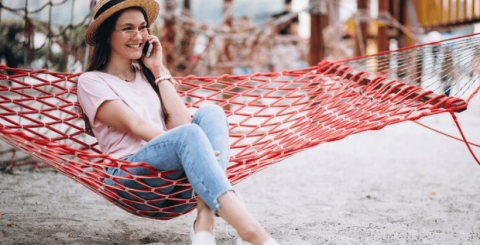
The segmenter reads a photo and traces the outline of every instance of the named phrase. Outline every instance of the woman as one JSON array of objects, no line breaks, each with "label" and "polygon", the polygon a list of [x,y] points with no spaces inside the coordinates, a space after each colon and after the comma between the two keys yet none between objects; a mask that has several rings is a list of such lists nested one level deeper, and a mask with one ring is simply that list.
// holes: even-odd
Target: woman
[{"label": "woman", "polygon": [[[113,157],[135,162],[145,162],[159,171],[172,170],[184,170],[194,190],[198,195],[197,216],[191,227],[192,244],[215,244],[214,233],[214,214],[218,214],[237,230],[240,237],[236,244],[278,244],[245,209],[226,177],[225,173],[229,157],[228,126],[224,112],[220,107],[211,105],[200,108],[192,119],[186,107],[172,85],[174,81],[163,64],[161,45],[157,37],[149,35],[149,25],[155,21],[159,11],[158,3],[153,0],[100,0],[93,10],[94,20],[87,29],[85,40],[94,50],[86,72],[78,80],[78,96],[80,104],[87,118],[87,127],[92,129],[103,152]],[[147,43],[153,46],[152,54],[147,58],[141,50]],[[144,183],[151,186],[160,186],[164,181],[160,179],[151,179]],[[109,168],[107,172],[112,175],[127,175],[121,169]],[[145,168],[131,168],[132,174],[150,174]],[[138,193],[141,197],[147,200],[157,197],[154,193]],[[131,180],[123,181],[124,185],[132,187],[139,184]],[[117,184],[109,180],[105,180],[106,184]]]}]

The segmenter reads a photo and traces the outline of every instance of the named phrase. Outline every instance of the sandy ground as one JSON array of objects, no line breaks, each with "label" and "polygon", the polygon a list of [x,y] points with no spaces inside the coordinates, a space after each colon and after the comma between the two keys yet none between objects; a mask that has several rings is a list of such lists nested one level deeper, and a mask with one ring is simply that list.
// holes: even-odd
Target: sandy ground
[{"label": "sandy ground", "polygon": [[[253,214],[281,244],[305,245],[310,244],[480,244],[480,168],[473,159],[464,144],[442,136],[410,122],[404,122],[381,130],[362,133],[337,142],[327,143],[305,151],[252,176],[236,186],[246,200],[247,207]],[[0,174],[0,244],[190,244],[188,234],[189,226],[194,219],[195,212],[170,221],[159,221],[136,217],[118,208],[74,181],[53,171],[32,172],[15,170],[14,175]],[[457,115],[469,141],[480,143],[480,96],[476,97],[467,111]],[[446,132],[459,135],[449,115],[441,115],[425,118],[420,121]],[[235,231],[217,218],[217,244],[234,244],[236,237]],[[480,150],[476,147],[475,152],[480,156]]]}]

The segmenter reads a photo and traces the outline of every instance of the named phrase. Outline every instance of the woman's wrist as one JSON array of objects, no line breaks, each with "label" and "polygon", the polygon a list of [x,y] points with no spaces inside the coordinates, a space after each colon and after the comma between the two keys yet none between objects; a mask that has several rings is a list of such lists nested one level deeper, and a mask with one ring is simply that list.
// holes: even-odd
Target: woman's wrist
[{"label": "woman's wrist", "polygon": [[154,82],[156,86],[159,86],[160,82],[161,84],[162,82],[167,80],[168,81],[173,85],[172,78],[173,77],[169,74],[164,74],[166,75],[162,75],[157,78],[156,78]]},{"label": "woman's wrist", "polygon": [[170,73],[166,67],[162,65],[159,65],[157,69],[156,68],[154,72],[153,70],[153,74],[156,80],[158,78],[161,76],[168,75],[170,75]]}]

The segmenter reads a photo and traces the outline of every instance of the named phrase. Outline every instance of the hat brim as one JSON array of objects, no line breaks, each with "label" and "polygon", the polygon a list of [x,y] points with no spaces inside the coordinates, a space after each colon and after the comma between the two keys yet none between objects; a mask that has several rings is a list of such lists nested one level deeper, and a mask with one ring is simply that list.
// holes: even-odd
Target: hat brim
[{"label": "hat brim", "polygon": [[143,8],[147,16],[148,22],[151,25],[155,21],[158,16],[159,12],[159,5],[156,1],[152,0],[128,0],[130,1],[125,1],[118,4],[110,8],[103,13],[94,20],[87,28],[85,36],[85,40],[88,45],[93,46],[96,44],[96,32],[103,22],[115,13],[121,10],[132,7],[138,7]]}]

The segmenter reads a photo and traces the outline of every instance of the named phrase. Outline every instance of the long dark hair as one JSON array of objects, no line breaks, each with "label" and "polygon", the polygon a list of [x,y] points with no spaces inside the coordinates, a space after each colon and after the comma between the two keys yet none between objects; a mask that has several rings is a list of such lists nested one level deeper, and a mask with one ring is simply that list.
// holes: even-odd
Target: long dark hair
[{"label": "long dark hair", "polygon": [[[109,38],[114,29],[114,28],[119,17],[125,10],[130,9],[138,9],[143,13],[144,17],[147,22],[147,27],[149,27],[148,19],[146,13],[142,8],[136,7],[131,7],[117,12],[104,21],[96,31],[96,42],[91,58],[89,59],[86,71],[91,71],[100,70],[104,69],[107,63],[110,52],[110,47],[108,43]],[[155,77],[151,70],[144,65],[141,59],[137,60],[137,61],[143,74],[149,83],[157,94],[161,102],[162,114],[165,123],[167,123],[169,119],[169,114],[165,108],[164,104],[162,100],[158,86],[155,85]],[[80,108],[85,125],[85,129],[86,133],[93,136],[93,132],[87,116],[83,112],[81,108]]]}]

